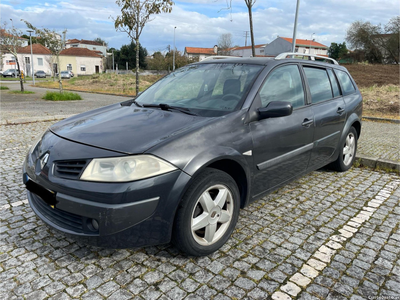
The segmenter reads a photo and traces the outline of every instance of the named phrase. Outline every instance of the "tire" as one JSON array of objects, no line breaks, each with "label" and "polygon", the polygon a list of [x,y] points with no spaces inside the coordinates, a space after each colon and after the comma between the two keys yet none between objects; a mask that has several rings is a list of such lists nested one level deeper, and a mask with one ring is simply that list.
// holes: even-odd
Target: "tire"
[{"label": "tire", "polygon": [[[173,244],[188,255],[197,256],[203,256],[208,255],[214,252],[224,245],[231,235],[236,225],[238,219],[240,207],[240,196],[238,188],[233,178],[226,173],[216,169],[207,168],[203,171],[195,178],[186,192],[178,208],[175,219],[172,237]],[[219,200],[223,200],[217,205],[215,202]]]},{"label": "tire", "polygon": [[358,138],[357,133],[354,127],[351,127],[347,133],[344,141],[341,145],[340,152],[338,157],[336,161],[331,164],[330,167],[335,170],[340,172],[344,172],[350,169],[355,159],[357,148],[357,144]]}]

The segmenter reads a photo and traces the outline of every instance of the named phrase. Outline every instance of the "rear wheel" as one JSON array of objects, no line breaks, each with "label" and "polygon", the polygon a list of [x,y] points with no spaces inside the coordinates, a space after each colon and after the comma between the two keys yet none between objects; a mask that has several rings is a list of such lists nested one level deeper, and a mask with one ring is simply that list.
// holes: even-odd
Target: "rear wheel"
[{"label": "rear wheel", "polygon": [[174,225],[173,239],[173,243],[184,252],[190,255],[197,256],[202,256],[210,254],[219,249],[229,238],[236,224],[239,215],[240,201],[240,195],[236,184],[232,177],[226,173],[219,170],[210,168],[205,170],[196,177],[184,196],[178,209]]},{"label": "rear wheel", "polygon": [[354,127],[351,127],[348,132],[346,136],[345,140],[341,147],[338,159],[330,165],[334,170],[342,172],[346,171],[351,168],[355,159],[357,148],[357,133]]}]

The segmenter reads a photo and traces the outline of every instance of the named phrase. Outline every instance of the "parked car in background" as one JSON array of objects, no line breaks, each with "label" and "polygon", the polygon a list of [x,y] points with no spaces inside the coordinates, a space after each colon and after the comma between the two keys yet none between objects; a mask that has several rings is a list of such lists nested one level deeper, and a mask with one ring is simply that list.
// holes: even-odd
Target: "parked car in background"
[{"label": "parked car in background", "polygon": [[70,79],[71,77],[69,71],[61,71],[61,79]]},{"label": "parked car in background", "polygon": [[9,69],[5,71],[4,71],[2,75],[4,77],[15,77],[19,76],[19,71],[16,69]]},{"label": "parked car in background", "polygon": [[40,70],[36,72],[35,75],[37,78],[46,78],[46,73],[44,71]]},{"label": "parked car in background", "polygon": [[239,217],[239,210],[291,181],[326,165],[337,171],[347,171],[355,160],[358,139],[361,132],[362,96],[349,72],[332,59],[326,59],[332,63],[314,61],[317,56],[307,55],[311,60],[288,58],[299,54],[285,53],[274,58],[212,58],[180,68],[158,81],[134,99],[111,105],[65,119],[51,126],[31,147],[23,165],[23,181],[28,191],[28,200],[33,210],[45,223],[69,236],[100,247],[121,248],[154,245],[172,242],[187,254],[197,256],[208,255],[223,246],[231,236]]}]

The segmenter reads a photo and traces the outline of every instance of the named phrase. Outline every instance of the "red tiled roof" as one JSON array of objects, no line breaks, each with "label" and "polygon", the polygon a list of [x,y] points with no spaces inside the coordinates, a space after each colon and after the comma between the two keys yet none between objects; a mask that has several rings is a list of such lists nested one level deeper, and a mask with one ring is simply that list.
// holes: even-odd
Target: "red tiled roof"
[{"label": "red tiled roof", "polygon": [[75,56],[94,57],[99,57],[101,58],[102,56],[98,54],[94,51],[90,50],[86,48],[81,48],[74,47],[66,49],[65,49],[60,52],[60,55]]},{"label": "red tiled roof", "polygon": [[[12,35],[8,33],[3,29],[0,29],[0,36],[3,36],[12,37]],[[26,40],[27,41],[28,39],[22,37],[18,37],[18,39],[22,40]]]},{"label": "red tiled roof", "polygon": [[[327,49],[328,47],[320,43],[314,41],[301,39],[296,39],[296,46],[306,46],[310,47],[310,43],[311,41],[311,46],[315,48],[325,48]],[[292,38],[280,37],[281,38],[289,42],[290,43],[292,43],[293,39]]]},{"label": "red tiled roof", "polygon": [[189,54],[205,54],[214,55],[214,48],[207,48],[189,47],[185,47],[185,52]]},{"label": "red tiled roof", "polygon": [[101,43],[89,40],[85,40],[71,39],[65,44],[73,44],[77,43],[84,44],[92,45],[103,46]]},{"label": "red tiled roof", "polygon": [[[237,47],[233,47],[228,50],[241,50],[250,49],[252,48],[251,44],[250,46]],[[261,44],[253,46],[256,48],[260,48],[265,46],[267,44]]]},{"label": "red tiled roof", "polygon": [[[32,53],[35,54],[41,54],[46,55],[51,54],[51,51],[46,47],[40,44],[32,44]],[[25,54],[29,54],[31,53],[31,49],[30,45],[23,47],[18,50],[18,53]]]}]

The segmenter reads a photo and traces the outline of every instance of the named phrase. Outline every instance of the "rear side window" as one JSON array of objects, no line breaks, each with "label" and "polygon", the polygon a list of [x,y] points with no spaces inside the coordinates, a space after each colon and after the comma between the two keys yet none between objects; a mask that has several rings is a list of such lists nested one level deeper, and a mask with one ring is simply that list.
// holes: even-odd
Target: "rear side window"
[{"label": "rear side window", "polygon": [[331,82],[333,94],[334,97],[340,96],[340,91],[338,83],[336,77],[331,69],[328,69],[327,71]]},{"label": "rear side window", "polygon": [[263,85],[261,89],[259,94],[262,102],[262,107],[266,107],[271,101],[287,101],[292,104],[293,108],[296,108],[304,105],[304,91],[299,70],[297,65],[289,65],[280,67],[272,71]]},{"label": "rear side window", "polygon": [[341,84],[343,91],[343,93],[344,95],[352,93],[355,91],[355,88],[349,76],[346,72],[338,70],[335,70],[335,72]]},{"label": "rear side window", "polygon": [[312,103],[316,103],[330,99],[333,97],[330,80],[327,73],[325,69],[314,68],[310,67],[303,67],[306,75],[310,90],[312,101]]}]

